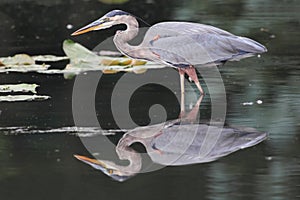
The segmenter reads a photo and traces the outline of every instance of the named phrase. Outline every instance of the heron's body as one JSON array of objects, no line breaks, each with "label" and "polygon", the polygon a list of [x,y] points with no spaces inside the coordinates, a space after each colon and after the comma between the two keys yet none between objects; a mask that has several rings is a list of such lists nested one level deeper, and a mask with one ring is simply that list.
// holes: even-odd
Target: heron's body
[{"label": "heron's body", "polygon": [[195,65],[221,64],[227,61],[238,60],[242,58],[251,56],[258,53],[262,53],[267,51],[265,47],[259,43],[248,38],[236,36],[224,30],[211,26],[202,24],[187,22],[164,22],[153,25],[146,33],[143,41],[140,45],[136,46],[129,45],[128,42],[137,36],[139,30],[139,26],[138,22],[134,16],[126,12],[118,10],[113,10],[97,20],[73,33],[73,36],[95,30],[105,29],[117,24],[126,24],[128,28],[124,31],[117,31],[114,37],[114,42],[116,46],[123,54],[136,59],[143,59],[163,63],[172,67],[178,68],[181,76],[181,80],[182,90],[184,90],[183,83],[185,72],[189,75],[195,83],[201,93],[203,93],[194,68]]},{"label": "heron's body", "polygon": [[[149,50],[157,56],[153,58],[153,60],[157,59],[164,63],[175,67],[182,68],[196,65],[219,64],[228,61],[236,60],[259,53],[265,52],[266,50],[264,46],[248,38],[236,36],[224,30],[211,26],[202,24],[187,22],[164,22],[153,25],[147,32],[142,43],[139,47],[145,48],[149,48]],[[179,29],[180,27],[184,27],[184,29]],[[156,36],[157,40],[153,40]]]}]

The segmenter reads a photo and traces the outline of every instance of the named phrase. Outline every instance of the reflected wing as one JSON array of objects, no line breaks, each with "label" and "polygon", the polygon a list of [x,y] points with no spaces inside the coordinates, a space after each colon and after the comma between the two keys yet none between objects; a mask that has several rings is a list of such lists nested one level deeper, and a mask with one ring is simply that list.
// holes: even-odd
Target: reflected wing
[{"label": "reflected wing", "polygon": [[236,151],[253,146],[266,139],[267,135],[266,133],[262,133],[254,130],[247,130],[227,128],[220,128],[201,124],[199,125],[187,125],[175,126],[166,130],[158,137],[153,140],[151,144],[152,148],[161,152],[161,154],[151,153],[150,156],[154,162],[165,165],[183,165],[209,162],[218,159]]}]

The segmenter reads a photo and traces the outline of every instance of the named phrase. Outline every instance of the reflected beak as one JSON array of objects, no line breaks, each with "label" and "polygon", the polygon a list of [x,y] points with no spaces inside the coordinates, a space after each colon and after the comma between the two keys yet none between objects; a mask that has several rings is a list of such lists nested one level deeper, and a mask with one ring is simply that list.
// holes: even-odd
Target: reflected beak
[{"label": "reflected beak", "polygon": [[[117,181],[122,182],[126,180],[132,176],[124,175],[122,172],[111,166],[107,163],[107,164],[99,160],[89,158],[84,156],[78,155],[74,155],[75,158],[91,166],[96,169],[101,171],[108,176]],[[108,162],[107,160],[106,162]]]},{"label": "reflected beak", "polygon": [[111,27],[113,24],[113,22],[108,19],[110,18],[101,18],[83,27],[71,34],[73,36],[74,36],[86,33],[92,31],[96,30],[105,29]]},{"label": "reflected beak", "polygon": [[92,165],[97,165],[104,168],[107,168],[106,164],[98,160],[89,158],[84,156],[78,155],[74,155],[75,158],[85,163]]}]

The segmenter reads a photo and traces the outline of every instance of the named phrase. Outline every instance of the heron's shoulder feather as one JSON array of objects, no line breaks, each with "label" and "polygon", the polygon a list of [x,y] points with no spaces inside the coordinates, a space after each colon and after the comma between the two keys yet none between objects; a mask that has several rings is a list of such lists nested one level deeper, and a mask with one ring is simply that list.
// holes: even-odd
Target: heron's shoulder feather
[{"label": "heron's shoulder feather", "polygon": [[216,34],[221,35],[232,36],[233,34],[219,28],[209,25],[196,23],[190,22],[168,21],[170,22],[164,22],[158,23],[152,26],[150,29],[154,28],[155,29],[160,29],[163,31],[167,31],[167,30],[174,33],[175,34],[176,33],[180,35],[185,34],[201,34],[205,33]]}]

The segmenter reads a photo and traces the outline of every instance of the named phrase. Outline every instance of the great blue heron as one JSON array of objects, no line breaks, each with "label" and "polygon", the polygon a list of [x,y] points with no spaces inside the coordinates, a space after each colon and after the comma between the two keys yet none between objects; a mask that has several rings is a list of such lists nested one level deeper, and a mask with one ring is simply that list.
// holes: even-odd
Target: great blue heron
[{"label": "great blue heron", "polygon": [[116,147],[116,152],[121,160],[129,160],[130,164],[128,166],[118,165],[111,161],[97,159],[93,159],[79,155],[74,155],[77,159],[90,165],[94,168],[101,171],[105,174],[117,181],[124,181],[140,172],[142,168],[142,156],[129,146],[134,143],[138,142],[144,145],[148,154],[153,162],[167,166],[175,166],[210,162],[225,156],[236,151],[253,146],[266,139],[267,135],[254,129],[240,128],[225,128],[204,124],[196,124],[190,123],[196,118],[203,95],[201,95],[193,110],[185,117],[169,121],[159,124],[143,127],[139,127],[129,131],[120,139]]},{"label": "great blue heron", "polygon": [[77,35],[96,30],[106,29],[118,24],[126,24],[128,28],[124,31],[117,31],[114,37],[114,43],[121,53],[129,57],[136,59],[142,59],[150,61],[159,62],[178,69],[180,74],[181,92],[184,93],[184,74],[187,74],[195,83],[201,94],[205,94],[199,82],[194,66],[197,65],[207,65],[224,63],[227,61],[238,60],[242,58],[251,56],[255,54],[266,52],[267,50],[263,45],[255,41],[245,37],[236,36],[228,32],[212,26],[202,24],[186,22],[164,22],[153,25],[147,32],[142,43],[137,46],[132,46],[127,43],[138,35],[139,25],[135,16],[126,12],[119,10],[114,10],[109,12],[99,19],[76,31],[71,35]]}]

